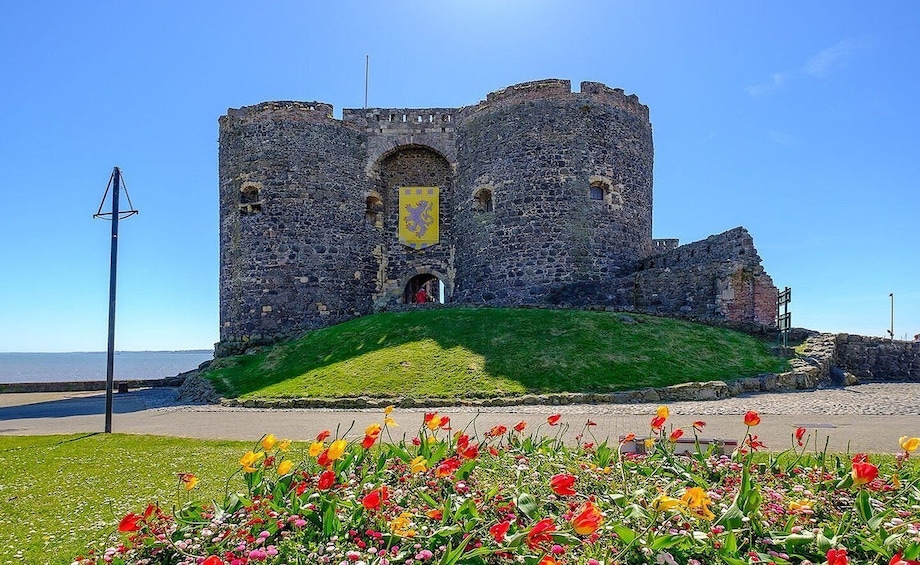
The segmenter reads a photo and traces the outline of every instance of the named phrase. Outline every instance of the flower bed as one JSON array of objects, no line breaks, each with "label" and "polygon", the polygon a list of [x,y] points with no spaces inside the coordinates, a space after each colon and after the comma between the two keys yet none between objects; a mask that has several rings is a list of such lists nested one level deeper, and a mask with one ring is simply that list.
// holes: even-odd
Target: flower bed
[{"label": "flower bed", "polygon": [[322,432],[306,449],[304,461],[293,458],[289,442],[267,435],[240,458],[240,470],[227,480],[227,495],[216,503],[189,500],[199,478],[185,472],[178,477],[179,504],[170,509],[152,505],[122,518],[115,545],[77,558],[75,564],[163,563],[189,565],[300,564],[413,565],[492,564],[561,565],[763,563],[861,563],[920,564],[920,474],[909,454],[920,446],[920,438],[901,438],[902,454],[883,464],[863,454],[847,457],[818,451],[810,433],[801,427],[790,436],[791,448],[779,454],[754,454],[764,447],[754,432],[761,416],[751,411],[739,422],[740,447],[730,455],[698,441],[688,455],[674,454],[678,441],[699,437],[704,421],[673,427],[666,407],[660,407],[641,439],[645,453],[626,453],[622,446],[638,439],[631,434],[613,444],[595,439],[591,420],[583,424],[574,446],[560,440],[569,426],[554,414],[532,434],[524,421],[478,433],[474,421],[463,430],[455,430],[446,416],[428,413],[413,440],[394,441],[389,432],[396,425],[390,408],[359,437]]}]

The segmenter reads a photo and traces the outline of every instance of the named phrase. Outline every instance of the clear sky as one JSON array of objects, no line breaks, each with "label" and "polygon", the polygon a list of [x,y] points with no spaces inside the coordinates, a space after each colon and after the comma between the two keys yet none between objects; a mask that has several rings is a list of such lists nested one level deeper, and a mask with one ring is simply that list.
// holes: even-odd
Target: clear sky
[{"label": "clear sky", "polygon": [[100,351],[106,348],[110,223],[93,218],[114,165],[122,168],[130,197],[140,214],[120,223],[116,347],[121,350],[208,349],[218,338],[218,238],[217,119],[229,109],[268,100],[323,100],[340,109],[364,106],[365,55],[370,55],[369,107],[455,107],[474,104],[491,92],[519,82],[548,78],[598,81],[636,94],[650,109],[655,145],[654,237],[678,237],[685,244],[742,224],[749,230],[776,286],[793,288],[793,325],[821,330],[885,336],[890,320],[890,293],[894,293],[896,338],[920,334],[920,71],[920,3],[913,1],[722,2],[579,0],[270,1],[52,2],[4,2],[0,24],[0,294],[0,351]]}]

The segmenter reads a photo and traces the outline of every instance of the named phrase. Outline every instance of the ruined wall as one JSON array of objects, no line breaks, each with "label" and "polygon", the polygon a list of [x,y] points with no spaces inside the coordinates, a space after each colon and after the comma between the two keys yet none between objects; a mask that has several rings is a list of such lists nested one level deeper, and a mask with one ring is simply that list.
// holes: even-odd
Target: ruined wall
[{"label": "ruined wall", "polygon": [[370,296],[364,277],[366,259],[371,255],[364,224],[364,148],[366,141],[363,133],[331,118],[332,107],[322,103],[272,102],[229,111],[220,121],[220,298],[221,342],[228,345],[273,340],[296,329],[306,329],[333,324],[369,310]]},{"label": "ruined wall", "polygon": [[775,324],[777,290],[768,274],[764,270],[750,234],[742,226],[650,257],[639,262],[634,273],[618,282],[617,303],[652,313],[676,313],[700,319],[720,319],[771,326]]},{"label": "ruined wall", "polygon": [[870,337],[847,334],[838,334],[836,350],[837,363],[858,377],[861,382],[898,381],[920,381],[920,341],[905,341],[893,340],[877,337]]},{"label": "ruined wall", "polygon": [[[456,210],[457,279],[455,291],[456,301],[498,305],[543,304],[556,289],[579,282],[607,280],[626,269],[632,262],[651,253],[651,223],[653,147],[647,109],[634,98],[595,83],[583,83],[581,93],[572,93],[569,81],[549,80],[517,85],[489,95],[484,103],[463,109],[457,131],[458,179]],[[478,209],[473,203],[480,193],[488,193],[494,203],[491,210]]]}]

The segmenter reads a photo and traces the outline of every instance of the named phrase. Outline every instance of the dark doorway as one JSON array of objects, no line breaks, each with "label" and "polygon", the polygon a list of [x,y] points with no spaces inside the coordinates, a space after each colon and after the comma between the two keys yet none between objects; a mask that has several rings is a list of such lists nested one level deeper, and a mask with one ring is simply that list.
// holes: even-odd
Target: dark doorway
[{"label": "dark doorway", "polygon": [[403,300],[405,304],[431,303],[443,303],[444,287],[443,283],[435,276],[430,274],[420,274],[411,278],[405,286]]}]

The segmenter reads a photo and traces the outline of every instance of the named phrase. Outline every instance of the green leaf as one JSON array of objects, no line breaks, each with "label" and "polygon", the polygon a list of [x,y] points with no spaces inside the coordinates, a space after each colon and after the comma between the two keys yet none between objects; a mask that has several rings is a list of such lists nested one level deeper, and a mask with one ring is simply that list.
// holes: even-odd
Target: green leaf
[{"label": "green leaf", "polygon": [[441,505],[437,501],[424,491],[420,490],[415,490],[416,494],[426,502],[430,506],[433,508],[437,508]]},{"label": "green leaf", "polygon": [[920,555],[920,543],[916,542],[912,542],[903,550],[902,554],[902,558],[906,560],[917,560]]},{"label": "green leaf", "polygon": [[687,540],[686,536],[676,535],[662,535],[654,537],[650,545],[651,549],[657,551],[657,550],[668,549],[676,546]]},{"label": "green leaf", "polygon": [[460,480],[467,480],[470,474],[477,464],[477,460],[473,459],[470,459],[463,464],[457,471],[454,476]]},{"label": "green leaf", "polygon": [[637,533],[633,530],[624,525],[620,524],[615,524],[613,527],[618,537],[622,540],[627,544],[631,543],[637,538]]},{"label": "green leaf", "polygon": [[408,451],[401,446],[397,444],[391,444],[388,446],[391,454],[396,455],[398,458],[407,463],[411,462],[414,458]]},{"label": "green leaf", "polygon": [[857,514],[861,521],[868,524],[869,520],[873,517],[873,512],[868,491],[863,489],[859,491],[859,492],[856,496],[854,504]]},{"label": "green leaf", "polygon": [[539,513],[539,504],[534,496],[526,492],[520,494],[517,498],[516,503],[517,507],[524,515],[533,520],[538,519]]}]

